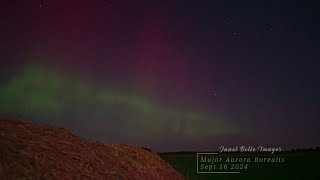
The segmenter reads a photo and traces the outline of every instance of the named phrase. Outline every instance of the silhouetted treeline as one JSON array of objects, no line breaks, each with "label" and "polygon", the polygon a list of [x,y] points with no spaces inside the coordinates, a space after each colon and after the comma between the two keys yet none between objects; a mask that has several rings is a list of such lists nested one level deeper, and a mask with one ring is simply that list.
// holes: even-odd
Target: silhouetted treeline
[{"label": "silhouetted treeline", "polygon": [[291,152],[306,152],[315,151],[320,152],[320,146],[318,146],[314,148],[300,148],[292,149]]},{"label": "silhouetted treeline", "polygon": [[[320,152],[320,146],[317,146],[313,148],[299,148],[283,151],[279,153],[294,152]],[[199,153],[199,152],[189,151],[179,151],[177,152],[162,152],[157,154],[161,154],[163,155],[168,154],[172,154],[170,155],[177,154],[195,154]],[[243,152],[241,153],[246,153],[250,154],[255,153],[260,153],[258,152]],[[228,152],[232,154],[235,153],[240,153],[238,152]],[[201,152],[202,153],[211,153],[209,152]],[[211,151],[213,152],[220,153],[216,151],[215,151]]]}]

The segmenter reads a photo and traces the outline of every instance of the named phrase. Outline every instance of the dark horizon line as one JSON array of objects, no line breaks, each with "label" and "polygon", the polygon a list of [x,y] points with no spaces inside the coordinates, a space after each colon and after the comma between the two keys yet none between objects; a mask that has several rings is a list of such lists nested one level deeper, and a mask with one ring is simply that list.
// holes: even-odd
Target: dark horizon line
[{"label": "dark horizon line", "polygon": [[[16,121],[20,121],[30,123],[35,123],[41,125],[48,125],[54,128],[65,128],[63,127],[59,127],[52,125],[52,124],[28,121],[23,115],[17,114],[13,115],[9,113],[4,113],[0,112],[0,120],[3,119],[11,120]],[[139,147],[148,151],[160,154],[179,154],[198,153],[218,153],[220,152],[216,150],[210,151],[196,151],[192,150],[168,151],[162,151],[153,150],[142,145],[138,145]],[[319,151],[320,153],[320,145],[315,145],[312,147],[286,148],[281,151],[276,153],[293,152],[308,152],[312,151],[317,152]],[[264,152],[242,152],[238,151],[236,152],[223,152],[224,154],[227,153],[266,153]],[[83,138],[89,140],[91,140],[95,142],[100,142],[99,140],[95,140],[86,138],[78,134],[76,134]],[[70,132],[74,133],[72,130],[67,128]],[[124,144],[122,143],[116,143],[119,144]]]},{"label": "dark horizon line", "polygon": [[[210,153],[227,154],[234,154],[241,153],[248,154],[265,153],[269,153],[267,152],[239,152],[241,151],[233,152],[227,152],[219,153],[219,151],[215,151],[217,150],[213,151],[179,151],[161,152],[156,152],[159,154],[179,154],[202,153]],[[320,146],[314,146],[316,147],[306,148],[294,148],[290,150],[284,150],[280,152],[275,152],[278,153],[296,152],[320,152]],[[142,147],[144,149],[150,151],[152,150]]]}]

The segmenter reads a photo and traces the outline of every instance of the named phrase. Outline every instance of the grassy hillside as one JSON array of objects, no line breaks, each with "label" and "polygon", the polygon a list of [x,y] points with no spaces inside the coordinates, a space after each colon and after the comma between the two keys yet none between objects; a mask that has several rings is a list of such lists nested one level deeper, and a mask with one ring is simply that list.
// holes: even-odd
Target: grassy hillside
[{"label": "grassy hillside", "polygon": [[18,121],[4,119],[0,119],[0,179],[86,179],[131,180],[166,180],[170,179],[175,180],[180,180],[184,179],[182,175],[175,170],[161,158],[156,154],[142,148],[133,145],[115,144],[104,144],[96,142],[91,142],[80,137],[72,133],[66,129]]}]

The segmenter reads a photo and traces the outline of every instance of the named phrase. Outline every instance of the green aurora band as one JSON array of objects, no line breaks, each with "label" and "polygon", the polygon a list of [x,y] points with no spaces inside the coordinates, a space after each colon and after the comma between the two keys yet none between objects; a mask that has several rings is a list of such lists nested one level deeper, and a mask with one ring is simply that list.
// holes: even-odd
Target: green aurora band
[{"label": "green aurora band", "polygon": [[124,136],[147,141],[157,139],[163,139],[169,135],[173,135],[191,140],[196,140],[203,137],[211,137],[236,133],[236,129],[229,125],[223,123],[223,119],[221,117],[179,108],[171,107],[167,105],[162,105],[143,96],[110,88],[102,88],[80,80],[69,74],[62,73],[52,68],[42,66],[30,65],[11,79],[4,85],[0,88],[0,112],[12,115],[21,115],[22,117],[42,122],[48,122],[57,125],[65,125],[67,121],[70,127],[79,126],[91,132],[97,131],[103,133],[107,132],[116,136]]}]

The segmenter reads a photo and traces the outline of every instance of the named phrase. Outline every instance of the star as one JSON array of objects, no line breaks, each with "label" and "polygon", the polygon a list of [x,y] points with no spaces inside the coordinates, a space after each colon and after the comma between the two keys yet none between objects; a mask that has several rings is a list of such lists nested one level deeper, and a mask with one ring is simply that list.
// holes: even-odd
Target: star
[{"label": "star", "polygon": [[216,88],[214,88],[213,91],[213,95],[216,96],[217,95],[216,90]]},{"label": "star", "polygon": [[240,34],[235,32],[233,32],[232,37],[232,41],[233,41],[238,43],[240,39]]},{"label": "star", "polygon": [[273,31],[273,28],[271,24],[266,24],[265,31],[269,32],[267,31]]},{"label": "star", "polygon": [[39,2],[41,3],[40,4],[39,7],[42,8],[47,8],[48,6],[47,1],[43,0]]}]

